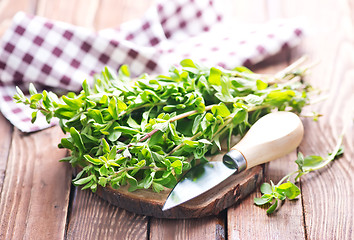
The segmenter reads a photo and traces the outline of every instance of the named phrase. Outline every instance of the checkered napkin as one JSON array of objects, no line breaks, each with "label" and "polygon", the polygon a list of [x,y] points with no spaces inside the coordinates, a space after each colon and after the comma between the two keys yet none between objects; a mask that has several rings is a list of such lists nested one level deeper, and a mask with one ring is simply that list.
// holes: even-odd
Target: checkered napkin
[{"label": "checkered napkin", "polygon": [[123,64],[129,65],[132,75],[136,76],[143,73],[159,73],[168,71],[169,66],[173,65],[177,66],[182,59],[189,58],[198,63],[208,66],[220,66],[226,68],[231,68],[243,64],[254,64],[280,51],[285,47],[293,47],[298,43],[304,31],[297,20],[285,20],[275,21],[260,25],[250,26],[238,25],[225,21],[222,6],[217,6],[218,1],[200,0],[175,0],[167,1],[161,0],[151,7],[142,18],[125,23],[115,29],[106,29],[98,32],[61,22],[51,20],[37,16],[29,16],[21,12],[15,15],[11,28],[7,30],[0,45],[0,108],[3,114],[11,123],[24,132],[32,132],[56,124],[55,120],[48,125],[43,117],[38,117],[35,124],[31,124],[31,112],[29,108],[15,103],[12,98],[15,93],[15,86],[26,89],[31,81],[39,89],[70,91],[79,91],[83,80],[90,80],[95,73],[100,72],[106,65],[116,70]]}]

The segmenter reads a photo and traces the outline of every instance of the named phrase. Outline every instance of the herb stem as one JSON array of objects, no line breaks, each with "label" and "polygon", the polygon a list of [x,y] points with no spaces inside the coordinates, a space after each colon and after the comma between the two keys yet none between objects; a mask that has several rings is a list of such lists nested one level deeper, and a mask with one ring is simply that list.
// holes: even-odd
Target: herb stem
[{"label": "herb stem", "polygon": [[[133,170],[135,170],[138,168],[136,167],[127,167],[123,168],[116,172],[114,172],[114,174],[110,176],[110,179],[115,178],[113,177],[117,176],[122,173],[125,172]],[[148,169],[152,169],[156,171],[164,171],[167,169],[165,168],[161,168],[154,166],[142,166],[144,167],[140,167],[139,170],[142,169],[144,170]]]},{"label": "herb stem", "polygon": [[[170,119],[169,121],[172,122],[182,119],[194,114],[200,112],[196,110],[192,110],[192,111],[187,112],[176,116]],[[213,106],[218,106],[216,105],[208,105],[210,106],[206,106],[204,112],[207,111],[211,110]]]},{"label": "herb stem", "polygon": [[224,122],[225,123],[221,125],[212,137],[211,139],[213,142],[215,138],[220,135],[224,133],[223,132],[227,130],[227,128],[225,128],[232,120],[235,114],[232,115],[231,116],[230,114],[229,119],[228,119]]},{"label": "herb stem", "polygon": [[275,74],[274,78],[276,79],[280,79],[285,77],[288,74],[295,69],[299,68],[299,66],[305,62],[308,58],[307,56],[303,56],[297,60],[293,63],[282,70]]},{"label": "herb stem", "polygon": [[[164,156],[166,157],[169,156],[185,145],[185,144],[183,141],[182,143],[178,145],[168,153]],[[203,132],[198,132],[197,134],[187,139],[190,140],[194,140],[203,134],[201,133]]]},{"label": "herb stem", "polygon": [[334,160],[338,153],[343,141],[343,134],[341,134],[338,141],[336,146],[333,152],[329,155],[327,159],[317,166],[312,168],[306,171],[308,171],[309,172],[317,170],[322,168],[329,164],[330,162]]},{"label": "herb stem", "polygon": [[297,173],[299,173],[299,170],[297,170],[293,172],[288,174],[281,179],[277,184],[276,186],[279,186],[281,184],[287,179],[289,180],[291,176],[292,176]]},{"label": "herb stem", "polygon": [[162,102],[164,101],[157,103],[149,103],[138,106],[134,108],[129,109],[126,111],[122,111],[118,116],[118,118],[122,117],[122,116],[130,113],[136,110],[147,107],[158,106],[166,105],[166,102]]}]

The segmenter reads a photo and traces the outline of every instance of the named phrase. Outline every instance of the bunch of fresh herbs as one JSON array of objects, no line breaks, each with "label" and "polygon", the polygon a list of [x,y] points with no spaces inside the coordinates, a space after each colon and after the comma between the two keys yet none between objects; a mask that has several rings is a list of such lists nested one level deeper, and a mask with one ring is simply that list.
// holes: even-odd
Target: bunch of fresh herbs
[{"label": "bunch of fresh herbs", "polygon": [[60,119],[60,126],[67,135],[58,146],[70,150],[70,155],[63,160],[81,169],[72,183],[95,191],[99,185],[103,187],[108,185],[116,189],[128,183],[130,191],[152,188],[155,192],[174,187],[181,175],[199,161],[207,161],[206,156],[220,151],[222,139],[226,138],[229,147],[232,135],[242,135],[262,116],[274,110],[300,112],[309,101],[308,91],[312,88],[301,79],[306,69],[297,68],[296,64],[273,76],[256,74],[245,67],[237,67],[231,71],[221,68],[205,68],[188,59],[181,62],[181,69],[172,67],[167,75],[151,76],[145,74],[136,79],[131,79],[128,67],[123,65],[116,74],[106,67],[101,75],[95,77],[93,85],[89,86],[86,80],[82,84],[82,90],[79,94],[71,92],[59,97],[55,93],[46,91],[38,93],[34,86],[30,85],[29,92],[31,96],[27,98],[19,88],[14,98],[20,103],[24,103],[33,109],[32,120],[35,121],[38,112],[44,114],[48,122],[54,117]]}]

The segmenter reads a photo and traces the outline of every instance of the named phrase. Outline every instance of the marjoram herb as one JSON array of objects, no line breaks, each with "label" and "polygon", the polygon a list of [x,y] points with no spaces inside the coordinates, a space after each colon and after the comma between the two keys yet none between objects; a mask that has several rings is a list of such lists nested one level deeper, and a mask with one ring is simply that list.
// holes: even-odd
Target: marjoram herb
[{"label": "marjoram herb", "polygon": [[70,163],[81,170],[72,183],[94,191],[100,186],[104,187],[108,185],[115,189],[128,184],[130,192],[139,189],[151,189],[156,192],[174,187],[181,175],[199,161],[207,161],[206,155],[218,153],[221,148],[220,142],[225,138],[229,147],[232,134],[241,136],[262,116],[272,111],[289,111],[300,113],[303,107],[309,103],[308,93],[312,88],[301,79],[307,68],[300,68],[296,64],[273,76],[257,74],[243,66],[228,70],[218,67],[207,68],[196,64],[192,60],[186,59],[181,62],[181,68],[172,67],[167,75],[151,76],[145,74],[136,79],[132,80],[127,66],[123,65],[117,74],[106,67],[100,75],[95,77],[93,86],[89,86],[86,80],[82,83],[82,91],[78,93],[70,92],[60,97],[53,93],[45,90],[39,93],[31,83],[29,89],[30,97],[26,97],[18,87],[14,98],[17,102],[26,104],[33,109],[32,120],[35,121],[38,112],[45,115],[48,122],[54,117],[59,119],[61,129],[67,134],[60,142],[59,147],[69,149],[70,155],[62,160]]},{"label": "marjoram herb", "polygon": [[[268,206],[267,214],[271,214],[277,209],[278,205],[278,201],[283,201],[286,199],[292,200],[299,196],[301,192],[299,188],[291,181],[291,177],[295,176],[294,182],[298,180],[304,175],[308,173],[313,171],[318,170],[326,166],[336,158],[343,154],[344,150],[342,145],[343,135],[341,135],[334,150],[329,154],[325,157],[314,155],[304,157],[301,152],[298,153],[298,157],[295,162],[298,166],[298,170],[290,173],[283,177],[276,185],[271,181],[269,182],[272,184],[267,183],[263,183],[260,188],[262,195],[260,198],[254,198],[254,203],[259,206]],[[288,181],[283,183],[286,179]]]}]

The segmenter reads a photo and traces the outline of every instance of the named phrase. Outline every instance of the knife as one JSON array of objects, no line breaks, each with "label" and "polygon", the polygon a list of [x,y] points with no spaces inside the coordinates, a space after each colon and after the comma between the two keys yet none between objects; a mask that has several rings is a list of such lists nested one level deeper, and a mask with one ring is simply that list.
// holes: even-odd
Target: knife
[{"label": "knife", "polygon": [[279,158],[293,151],[300,143],[302,139],[304,131],[302,123],[300,119],[296,114],[289,112],[274,112],[261,117],[249,130],[245,136],[233,147],[223,157],[223,161],[212,161],[197,165],[188,171],[172,190],[167,198],[162,210],[165,211],[188,201],[215,187],[233,174],[237,174],[253,167]]}]

